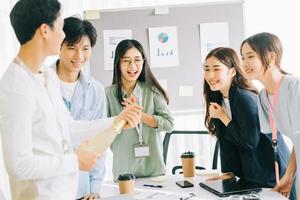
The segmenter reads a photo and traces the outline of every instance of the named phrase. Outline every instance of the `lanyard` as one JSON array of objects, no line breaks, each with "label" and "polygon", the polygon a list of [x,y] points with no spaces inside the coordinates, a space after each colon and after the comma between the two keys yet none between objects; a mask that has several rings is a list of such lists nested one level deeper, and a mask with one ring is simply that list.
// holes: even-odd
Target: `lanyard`
[{"label": "lanyard", "polygon": [[[143,130],[142,126],[143,126],[142,122],[141,122],[135,127],[137,132],[139,141],[139,145],[143,145],[143,132],[142,128]],[[143,100],[142,99],[142,93],[143,92],[139,91],[139,96],[137,100],[139,102],[136,102],[140,105],[142,105]],[[126,98],[126,96],[130,97],[130,95],[126,95],[124,92],[123,98]],[[131,94],[133,95],[132,92]]]},{"label": "lanyard", "polygon": [[277,129],[275,119],[274,120],[276,112],[278,103],[278,96],[279,90],[280,80],[275,83],[274,99],[273,97],[274,107],[274,113],[272,109],[272,108],[268,94],[267,90],[266,93],[266,97],[268,110],[269,122],[272,132],[272,145],[274,153],[275,171],[276,184],[279,185],[279,171],[278,158],[278,154],[277,143],[278,145],[277,138]]},{"label": "lanyard", "polygon": [[[136,127],[137,133],[138,133],[139,141],[139,145],[143,145],[143,138],[142,135],[143,137],[143,132],[142,128],[143,129],[142,127],[143,125],[141,121]],[[139,105],[142,105],[142,96],[140,92],[138,100]]]},{"label": "lanyard", "polygon": [[[63,135],[63,131],[64,131],[62,126],[59,122],[57,117],[56,115],[56,120],[58,128],[60,129],[61,143],[64,154],[72,152],[71,151],[71,150],[66,139],[65,139]],[[23,62],[21,58],[17,57],[14,60],[14,62],[20,66],[25,69],[25,70],[35,82],[39,84],[35,77],[33,75],[29,70],[25,63]],[[47,83],[48,81],[48,73],[47,75],[44,71],[43,73],[45,80],[44,86],[46,90],[47,94],[52,105],[54,107],[53,103],[54,101],[51,97],[51,95],[49,95],[49,91]]]},{"label": "lanyard", "polygon": [[137,134],[138,132],[139,141],[139,145],[143,145],[143,139],[142,135],[143,135],[142,127],[142,123],[140,123],[136,126]]}]

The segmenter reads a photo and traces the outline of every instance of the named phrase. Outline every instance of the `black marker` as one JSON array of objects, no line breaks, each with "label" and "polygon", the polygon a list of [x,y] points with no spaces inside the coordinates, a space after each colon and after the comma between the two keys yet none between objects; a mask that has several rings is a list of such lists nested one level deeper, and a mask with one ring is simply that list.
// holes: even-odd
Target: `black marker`
[{"label": "black marker", "polygon": [[143,186],[149,187],[162,188],[164,186],[160,185],[156,185],[148,184],[143,184]]}]

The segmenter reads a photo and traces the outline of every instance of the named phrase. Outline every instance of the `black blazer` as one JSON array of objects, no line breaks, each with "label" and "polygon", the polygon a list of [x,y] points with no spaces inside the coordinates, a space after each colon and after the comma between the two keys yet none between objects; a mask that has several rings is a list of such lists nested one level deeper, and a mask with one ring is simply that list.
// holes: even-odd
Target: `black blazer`
[{"label": "black blazer", "polygon": [[[220,143],[220,150],[221,166],[222,172],[232,172],[237,176],[245,180],[263,187],[273,187],[276,185],[274,169],[273,149],[271,145],[271,134],[264,134],[260,132],[257,102],[258,100],[257,95],[247,90],[232,86],[229,92],[229,99],[232,116],[232,119],[227,127],[218,119],[214,119],[216,134]],[[280,170],[280,175],[283,176],[290,156],[290,153],[280,133],[278,133],[279,166]],[[218,104],[222,105],[222,98]]]}]

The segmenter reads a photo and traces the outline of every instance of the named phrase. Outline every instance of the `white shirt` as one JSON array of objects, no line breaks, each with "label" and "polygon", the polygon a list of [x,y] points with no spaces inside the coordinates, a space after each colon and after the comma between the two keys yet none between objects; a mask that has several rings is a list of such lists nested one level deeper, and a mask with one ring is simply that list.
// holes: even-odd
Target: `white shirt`
[{"label": "white shirt", "polygon": [[223,96],[222,106],[224,110],[231,120],[232,116],[230,105],[229,98],[224,98]]},{"label": "white shirt", "polygon": [[73,121],[63,103],[60,91],[59,81],[55,72],[51,68],[43,69],[43,74],[45,78],[45,84],[39,82],[33,74],[26,68],[12,62],[0,82],[0,131],[2,135],[2,139],[4,158],[7,171],[9,175],[11,189],[12,199],[17,200],[25,199],[30,200],[74,199],[76,194],[78,173],[78,165],[77,156],[73,153],[64,153],[62,140],[66,140],[69,146],[71,146],[71,136],[74,143],[80,143],[112,125],[113,119],[104,119],[92,121]]},{"label": "white shirt", "polygon": [[5,197],[3,192],[2,191],[0,187],[0,199],[2,200],[6,200],[6,197]]},{"label": "white shirt", "polygon": [[78,82],[78,80],[74,82],[71,83],[65,82],[61,80],[60,81],[63,93],[63,97],[68,101],[71,101],[75,90],[76,86]]},{"label": "white shirt", "polygon": [[2,148],[2,140],[0,136],[0,199],[2,200],[10,199],[9,192],[9,185],[7,173],[4,164]]}]

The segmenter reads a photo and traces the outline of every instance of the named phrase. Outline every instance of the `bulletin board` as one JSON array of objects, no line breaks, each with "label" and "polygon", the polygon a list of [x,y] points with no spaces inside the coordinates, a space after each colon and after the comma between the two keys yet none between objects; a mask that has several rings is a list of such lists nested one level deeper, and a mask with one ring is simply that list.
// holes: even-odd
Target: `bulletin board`
[{"label": "bulletin board", "polygon": [[[149,27],[177,26],[178,50],[179,64],[178,66],[162,68],[152,68],[153,73],[158,80],[163,80],[167,86],[167,92],[170,98],[170,107],[173,112],[179,111],[204,110],[203,85],[203,67],[201,53],[200,24],[205,23],[215,23],[224,22],[228,23],[228,32],[229,46],[238,51],[240,45],[245,36],[244,19],[244,1],[231,1],[229,2],[220,2],[209,4],[196,4],[168,6],[167,13],[158,14],[154,11],[159,7],[132,8],[117,10],[100,10],[98,19],[89,19],[97,29],[98,36],[98,40],[93,50],[90,62],[90,69],[91,75],[102,83],[105,87],[111,85],[113,73],[113,70],[104,70],[104,61],[103,54],[104,50],[103,41],[103,30],[108,30],[131,29],[133,38],[139,41],[144,47],[147,58],[150,60],[148,30]],[[221,38],[223,33],[219,32]]]}]

